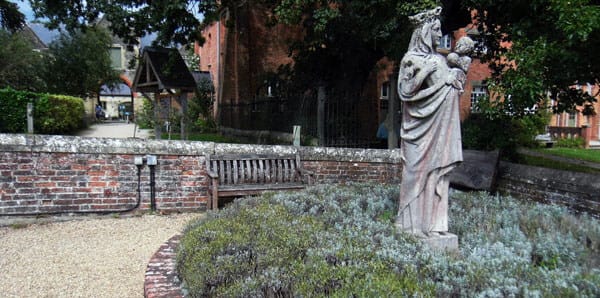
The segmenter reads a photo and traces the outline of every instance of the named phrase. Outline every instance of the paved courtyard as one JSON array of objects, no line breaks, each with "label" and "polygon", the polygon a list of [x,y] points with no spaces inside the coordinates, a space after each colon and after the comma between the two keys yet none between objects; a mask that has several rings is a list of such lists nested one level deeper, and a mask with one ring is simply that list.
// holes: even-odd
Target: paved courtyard
[{"label": "paved courtyard", "polygon": [[107,122],[98,123],[91,125],[89,128],[78,133],[79,136],[86,137],[114,138],[136,138],[147,139],[153,136],[153,130],[149,129],[141,129],[133,123],[127,123],[123,121],[105,121]]}]

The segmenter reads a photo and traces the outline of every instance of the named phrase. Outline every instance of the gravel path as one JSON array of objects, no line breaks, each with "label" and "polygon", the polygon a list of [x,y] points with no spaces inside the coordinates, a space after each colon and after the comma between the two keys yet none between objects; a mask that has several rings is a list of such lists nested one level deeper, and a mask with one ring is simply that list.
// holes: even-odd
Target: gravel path
[{"label": "gravel path", "polygon": [[11,227],[0,227],[0,297],[143,297],[143,288],[145,271],[148,261],[161,244],[183,229],[190,220],[201,217],[201,214],[186,213],[166,216],[146,215],[138,217],[116,218],[106,217],[31,225],[23,228]]}]

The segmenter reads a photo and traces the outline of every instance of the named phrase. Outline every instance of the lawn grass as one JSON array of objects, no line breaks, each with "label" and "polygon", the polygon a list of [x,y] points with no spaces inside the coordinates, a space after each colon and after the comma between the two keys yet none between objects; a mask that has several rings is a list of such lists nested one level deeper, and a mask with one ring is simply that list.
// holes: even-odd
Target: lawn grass
[{"label": "lawn grass", "polygon": [[558,156],[576,159],[580,160],[600,163],[600,150],[583,149],[573,148],[550,148],[546,149],[538,149],[537,151],[544,154],[550,154]]},{"label": "lawn grass", "polygon": [[534,156],[526,155],[520,155],[520,161],[519,163],[527,165],[568,171],[588,173],[597,174],[595,173],[600,173],[600,170],[588,167],[582,165],[566,163],[546,158]]},{"label": "lawn grass", "polygon": [[[190,141],[202,141],[206,142],[227,143],[241,143],[237,139],[221,135],[217,133],[202,133],[200,134],[189,134],[188,139]],[[172,132],[170,140],[181,140],[180,134],[173,134]],[[166,133],[161,134],[163,140],[169,139],[169,135]]]}]

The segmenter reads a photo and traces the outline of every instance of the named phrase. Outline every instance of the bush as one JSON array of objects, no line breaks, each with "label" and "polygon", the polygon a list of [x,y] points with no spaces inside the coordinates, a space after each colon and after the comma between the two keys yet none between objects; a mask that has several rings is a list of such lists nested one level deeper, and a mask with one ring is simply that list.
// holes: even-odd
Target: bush
[{"label": "bush", "polygon": [[35,133],[44,134],[69,134],[84,126],[83,117],[85,112],[82,99],[69,96],[36,93],[12,90],[13,89],[0,89],[0,113],[3,115],[0,121],[0,132],[13,133],[23,133],[27,132],[27,104],[31,102],[34,104],[34,129]]},{"label": "bush", "polygon": [[585,147],[585,140],[581,137],[576,137],[572,138],[561,138],[556,140],[556,144],[555,145],[556,147],[567,148],[577,148],[581,149]]},{"label": "bush", "polygon": [[375,185],[351,185],[342,187],[318,186],[302,192],[268,194],[261,197],[238,200],[226,208],[190,225],[186,230],[179,249],[177,261],[179,273],[191,297],[206,296],[249,297],[301,297],[456,296],[566,296],[597,297],[600,293],[600,272],[598,268],[600,257],[600,226],[597,220],[585,215],[575,217],[562,207],[520,202],[508,197],[455,193],[450,200],[450,230],[459,236],[460,252],[452,254],[434,252],[427,249],[409,235],[395,232],[392,222],[398,188]]},{"label": "bush", "polygon": [[136,122],[138,126],[142,129],[149,129],[154,128],[155,123],[154,116],[154,108],[152,103],[149,99],[145,98],[143,98],[142,109],[136,114],[135,119]]},{"label": "bush", "polygon": [[489,151],[497,149],[500,149],[503,157],[512,161],[518,161],[518,156],[515,151],[519,147],[538,147],[539,145],[535,140],[535,136],[543,132],[549,121],[549,113],[545,111],[539,111],[516,118],[503,111],[502,106],[488,99],[483,99],[478,102],[477,108],[479,112],[470,114],[461,125],[463,148],[468,149]]}]

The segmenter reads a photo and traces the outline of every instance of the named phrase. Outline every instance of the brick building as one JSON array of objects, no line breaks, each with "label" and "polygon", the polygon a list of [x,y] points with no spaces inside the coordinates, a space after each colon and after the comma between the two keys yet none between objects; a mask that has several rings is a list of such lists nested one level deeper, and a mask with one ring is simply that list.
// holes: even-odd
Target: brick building
[{"label": "brick building", "polygon": [[[233,11],[223,11],[220,20],[207,27],[202,33],[207,42],[201,47],[196,46],[196,52],[201,58],[200,69],[211,73],[216,92],[216,102],[215,117],[220,120],[225,118],[233,122],[244,122],[246,118],[224,117],[220,114],[228,104],[240,104],[256,99],[259,94],[270,93],[270,87],[265,79],[265,73],[276,71],[279,66],[292,62],[289,53],[289,41],[300,38],[302,33],[300,29],[282,25],[267,27],[264,20],[269,17],[268,12],[247,4]],[[367,98],[360,102],[360,114],[356,117],[361,124],[362,134],[374,140],[377,126],[386,119],[389,97],[395,90],[393,73],[397,63],[401,57],[385,57],[379,61],[370,76],[362,95]],[[492,75],[487,65],[481,62],[478,56],[474,56],[467,75],[467,82],[460,100],[460,114],[462,121],[471,113],[477,100],[488,93],[486,79]],[[589,126],[586,132],[592,140],[598,140],[600,117],[585,117],[580,114],[563,114],[554,116],[549,126]],[[479,33],[476,27],[472,24],[444,36],[438,48],[439,53],[447,54],[453,49],[456,42],[460,37],[467,35],[476,41]],[[582,88],[592,88],[597,91],[598,86],[582,86]],[[246,107],[247,112],[255,107]],[[600,111],[598,102],[595,109]],[[225,26],[226,22],[230,22],[230,26]],[[244,113],[238,110],[238,115]]]},{"label": "brick building", "polygon": [[600,87],[596,84],[587,83],[582,85],[576,85],[575,87],[595,97],[597,101],[594,104],[594,110],[596,111],[596,115],[590,116],[583,115],[582,111],[583,107],[579,106],[576,110],[570,113],[566,112],[558,114],[553,114],[549,124],[548,131],[553,138],[582,137],[585,141],[585,146],[592,148],[600,148]]},{"label": "brick building", "polygon": [[[216,93],[215,118],[219,115],[218,105],[239,103],[254,97],[262,88],[268,90],[269,86],[265,86],[264,75],[269,72],[275,72],[280,65],[284,65],[293,62],[288,54],[289,50],[289,41],[299,39],[301,32],[298,28],[283,25],[267,26],[264,21],[269,17],[268,11],[252,8],[247,3],[233,11],[225,11],[221,13],[220,19],[202,31],[202,36],[207,40],[202,47],[195,45],[195,52],[200,58],[200,70],[210,72]],[[226,26],[226,22],[231,22],[231,26]]]}]

